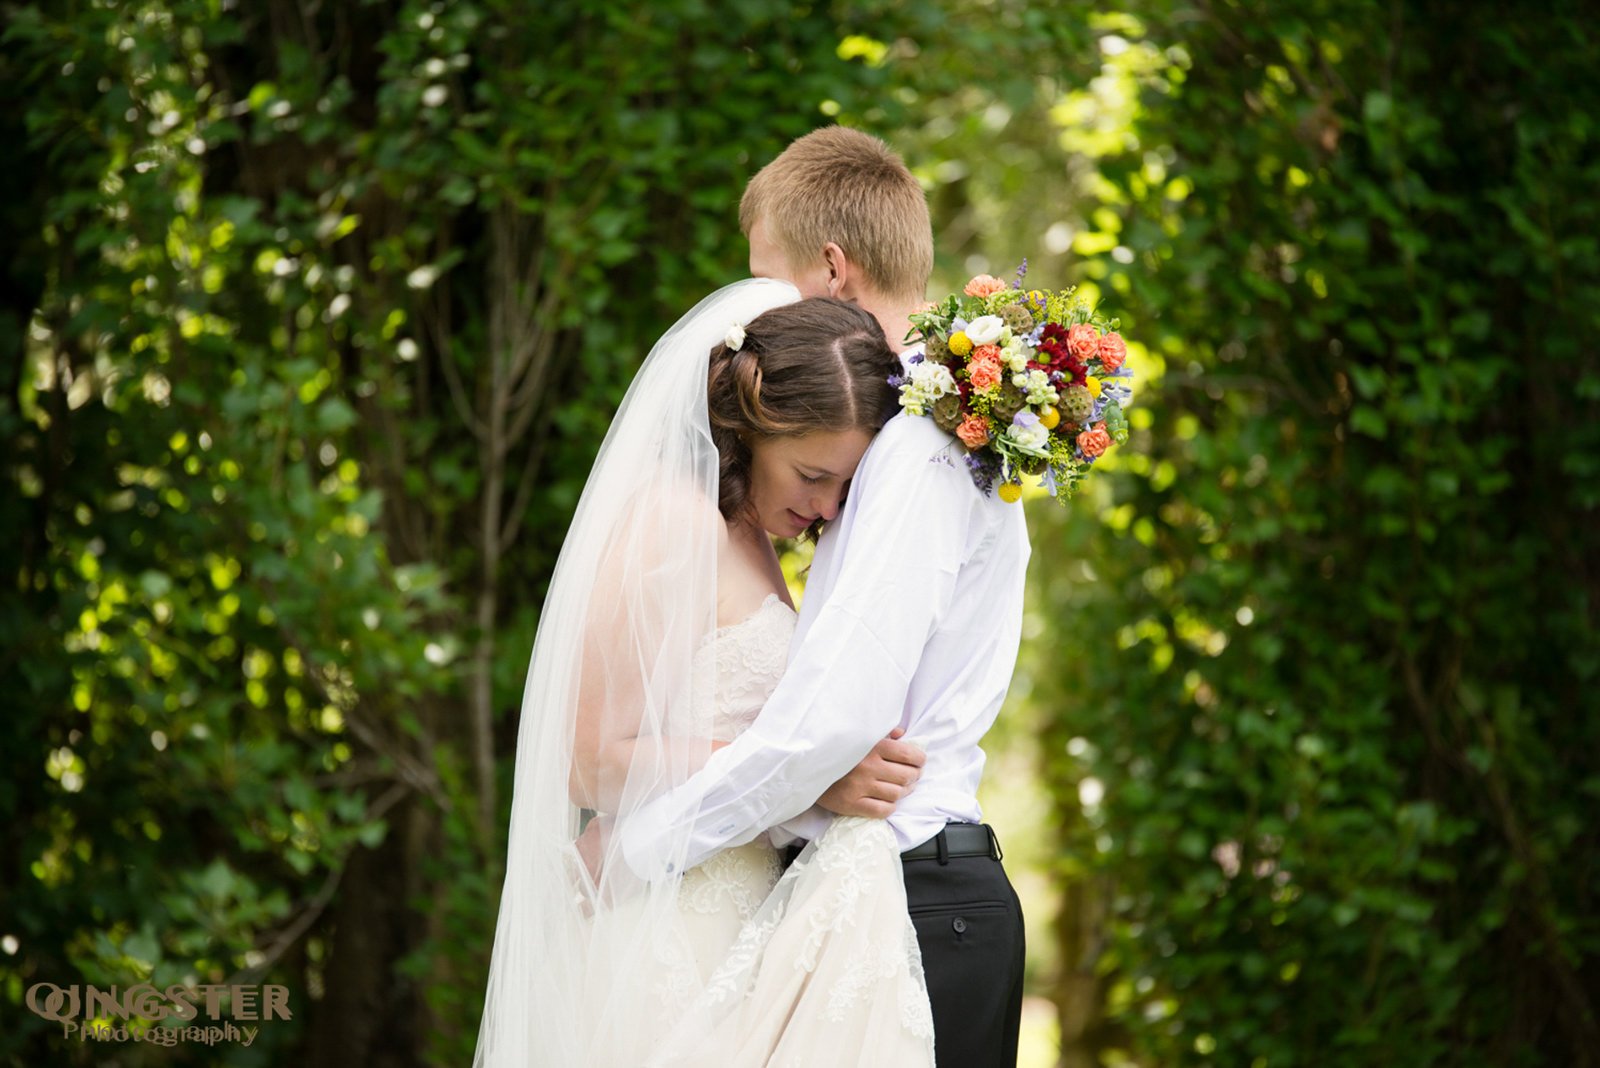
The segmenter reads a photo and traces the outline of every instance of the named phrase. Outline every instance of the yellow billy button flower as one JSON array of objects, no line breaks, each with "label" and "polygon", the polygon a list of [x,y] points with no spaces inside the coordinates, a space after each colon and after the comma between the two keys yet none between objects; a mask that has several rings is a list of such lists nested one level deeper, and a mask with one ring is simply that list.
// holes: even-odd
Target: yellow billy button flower
[{"label": "yellow billy button flower", "polygon": [[957,331],[948,338],[948,347],[951,353],[957,356],[964,357],[972,353],[973,343],[965,332]]},{"label": "yellow billy button flower", "polygon": [[1060,413],[1054,406],[1046,405],[1039,409],[1038,416],[1041,425],[1047,430],[1054,430],[1060,424]]},{"label": "yellow billy button flower", "polygon": [[1014,503],[1020,500],[1023,491],[1019,484],[1012,482],[1004,482],[999,486],[998,495],[1001,500],[1007,503]]},{"label": "yellow billy button flower", "polygon": [[1098,378],[1090,377],[1087,380],[1087,387],[1093,397],[1097,398],[1101,395],[1103,387],[1101,382]]}]

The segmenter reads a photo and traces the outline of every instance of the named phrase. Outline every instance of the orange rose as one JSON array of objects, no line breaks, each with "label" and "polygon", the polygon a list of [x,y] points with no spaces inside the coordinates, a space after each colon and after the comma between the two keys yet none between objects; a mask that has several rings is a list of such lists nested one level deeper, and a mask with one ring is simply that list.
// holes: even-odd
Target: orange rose
[{"label": "orange rose", "polygon": [[974,360],[980,359],[993,360],[998,364],[1003,354],[1001,348],[993,343],[976,346],[972,354]]},{"label": "orange rose", "polygon": [[1096,423],[1094,428],[1081,432],[1077,437],[1077,443],[1080,450],[1088,457],[1095,458],[1103,454],[1111,445],[1111,439],[1104,422]]},{"label": "orange rose", "polygon": [[1121,368],[1127,358],[1127,351],[1125,343],[1119,334],[1110,332],[1098,340],[1097,354],[1103,368],[1108,372],[1115,372]]},{"label": "orange rose", "polygon": [[1066,345],[1071,355],[1080,360],[1086,360],[1096,355],[1100,338],[1098,330],[1090,324],[1076,324],[1067,331]]},{"label": "orange rose", "polygon": [[964,289],[965,295],[975,297],[987,297],[1006,288],[1006,284],[999,279],[987,274],[980,274],[971,279]]},{"label": "orange rose", "polygon": [[969,377],[974,389],[980,391],[987,390],[999,384],[1001,380],[1001,373],[999,361],[995,358],[976,358],[969,365]]},{"label": "orange rose", "polygon": [[956,434],[965,445],[971,450],[978,449],[988,443],[990,435],[986,422],[981,416],[973,414],[966,417],[956,430]]}]

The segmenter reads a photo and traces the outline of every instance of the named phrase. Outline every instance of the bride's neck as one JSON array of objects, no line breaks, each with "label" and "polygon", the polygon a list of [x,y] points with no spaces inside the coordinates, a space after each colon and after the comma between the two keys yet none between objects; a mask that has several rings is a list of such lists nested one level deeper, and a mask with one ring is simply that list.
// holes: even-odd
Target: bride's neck
[{"label": "bride's neck", "polygon": [[739,520],[728,524],[729,537],[733,542],[759,548],[764,545],[770,548],[772,543],[771,537],[755,520]]}]

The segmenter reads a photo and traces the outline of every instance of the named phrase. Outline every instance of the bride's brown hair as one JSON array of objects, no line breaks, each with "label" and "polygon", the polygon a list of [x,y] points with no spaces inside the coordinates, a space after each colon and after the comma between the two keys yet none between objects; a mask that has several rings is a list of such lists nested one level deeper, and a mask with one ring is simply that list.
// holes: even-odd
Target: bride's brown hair
[{"label": "bride's brown hair", "polygon": [[730,522],[743,517],[750,505],[752,442],[761,438],[858,429],[874,435],[896,408],[897,390],[887,381],[902,370],[875,317],[854,304],[826,296],[772,308],[745,325],[743,345],[735,351],[720,343],[712,349],[708,377],[708,411],[713,440],[720,454],[719,511]]}]

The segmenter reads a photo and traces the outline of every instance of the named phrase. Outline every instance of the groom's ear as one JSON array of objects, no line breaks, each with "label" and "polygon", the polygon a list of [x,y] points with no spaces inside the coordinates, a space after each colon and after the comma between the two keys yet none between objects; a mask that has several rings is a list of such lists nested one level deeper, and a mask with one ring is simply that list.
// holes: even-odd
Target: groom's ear
[{"label": "groom's ear", "polygon": [[827,271],[827,290],[829,296],[841,299],[847,299],[846,292],[850,284],[853,266],[840,246],[832,241],[824,244],[823,261]]}]

